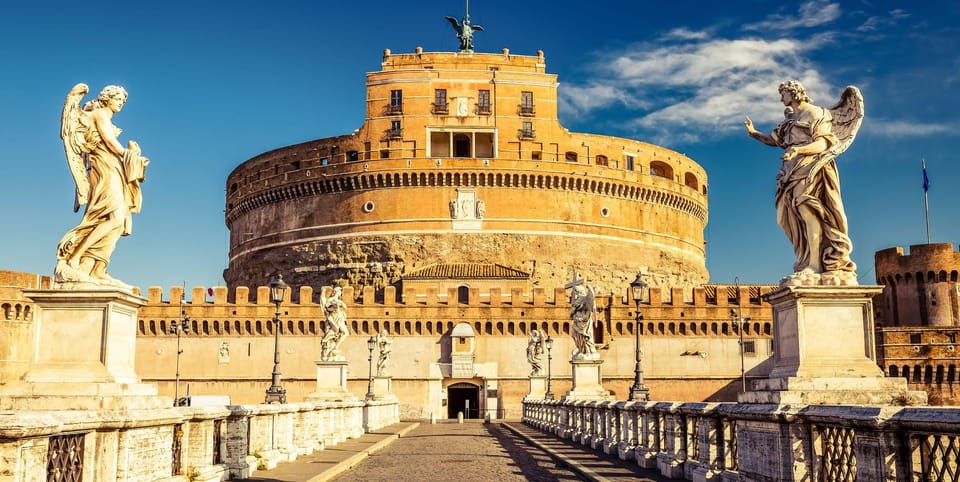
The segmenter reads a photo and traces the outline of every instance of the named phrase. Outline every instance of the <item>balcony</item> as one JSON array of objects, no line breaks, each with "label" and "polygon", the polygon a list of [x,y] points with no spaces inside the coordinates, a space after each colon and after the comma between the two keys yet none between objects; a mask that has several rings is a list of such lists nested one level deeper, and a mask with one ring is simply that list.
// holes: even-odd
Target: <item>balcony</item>
[{"label": "balcony", "polygon": [[531,140],[535,139],[535,130],[531,129],[520,129],[518,131],[520,140]]},{"label": "balcony", "polygon": [[443,103],[436,103],[432,104],[432,113],[435,115],[447,115],[449,112],[449,104],[445,102]]},{"label": "balcony", "polygon": [[390,140],[395,139],[401,139],[402,137],[402,128],[397,128],[399,129],[390,129],[386,131],[385,132],[385,138]]},{"label": "balcony", "polygon": [[476,106],[478,115],[491,115],[492,112],[490,104],[477,104]]},{"label": "balcony", "polygon": [[533,105],[520,105],[519,108],[519,115],[522,116],[534,116],[535,114],[535,109]]},{"label": "balcony", "polygon": [[402,104],[392,104],[387,106],[386,113],[388,115],[399,115],[403,114],[403,108]]}]

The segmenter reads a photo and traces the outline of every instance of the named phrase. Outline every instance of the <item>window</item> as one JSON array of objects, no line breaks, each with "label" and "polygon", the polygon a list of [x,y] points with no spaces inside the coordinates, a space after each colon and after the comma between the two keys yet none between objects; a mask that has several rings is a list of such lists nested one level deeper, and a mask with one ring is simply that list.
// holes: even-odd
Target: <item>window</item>
[{"label": "window", "polygon": [[402,114],[402,90],[397,89],[395,90],[391,90],[391,96],[390,105],[388,111],[389,114]]},{"label": "window", "polygon": [[634,156],[628,155],[624,157],[626,157],[626,170],[630,170],[630,171],[634,170]]},{"label": "window", "polygon": [[654,176],[661,177],[673,180],[673,171],[672,167],[668,164],[664,162],[660,161],[653,161],[650,165],[650,174]]},{"label": "window", "polygon": [[534,115],[535,111],[534,109],[533,96],[533,92],[529,91],[522,91],[521,94],[520,115],[529,116]]},{"label": "window", "polygon": [[401,121],[397,120],[391,121],[391,127],[388,133],[388,138],[393,139],[398,139],[402,137],[402,132]]},{"label": "window", "polygon": [[380,150],[380,158],[383,159],[388,159],[389,157],[389,150],[387,149],[384,149]]},{"label": "window", "polygon": [[534,135],[533,122],[522,122],[522,127],[520,131],[520,139],[533,139]]},{"label": "window", "polygon": [[348,161],[358,161],[359,159],[359,155],[358,151],[352,150],[347,152],[347,155]]},{"label": "window", "polygon": [[371,143],[368,141],[364,143],[364,155],[365,159],[370,159],[371,157],[370,150],[371,152]]},{"label": "window", "polygon": [[910,337],[910,343],[913,344],[920,344],[921,342],[921,335],[919,334],[911,334]]},{"label": "window", "polygon": [[599,166],[609,166],[609,162],[607,157],[603,155],[597,155],[595,158],[595,164]]},{"label": "window", "polygon": [[481,115],[487,115],[491,114],[491,107],[490,90],[479,90],[477,108],[478,112],[477,113]]},{"label": "window", "polygon": [[542,152],[540,151],[532,151],[531,154],[531,159],[534,160],[541,160],[542,156]]},{"label": "window", "polygon": [[578,154],[574,151],[567,151],[565,154],[565,160],[568,162],[572,162],[574,163],[578,162]]},{"label": "window", "polygon": [[435,95],[433,107],[433,114],[448,114],[447,93],[446,89],[435,89]]},{"label": "window", "polygon": [[743,343],[743,353],[748,356],[756,356],[756,345],[754,340],[744,340]]}]

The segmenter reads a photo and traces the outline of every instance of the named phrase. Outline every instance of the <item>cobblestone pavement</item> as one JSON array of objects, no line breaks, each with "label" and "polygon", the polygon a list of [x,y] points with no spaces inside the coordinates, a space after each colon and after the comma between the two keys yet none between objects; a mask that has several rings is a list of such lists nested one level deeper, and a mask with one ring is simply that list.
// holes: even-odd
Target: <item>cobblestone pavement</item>
[{"label": "cobblestone pavement", "polygon": [[435,424],[424,424],[382,450],[374,454],[358,466],[336,478],[335,482],[368,481],[534,481],[538,482],[583,480],[571,471],[558,466],[554,460],[545,453],[526,445],[525,441],[497,423],[485,424],[475,421],[466,421],[462,424],[448,422]]},{"label": "cobblestone pavement", "polygon": [[[533,481],[538,482],[587,480],[574,471],[499,423],[484,424],[478,421],[467,421],[463,424],[449,422],[432,425],[424,424],[382,450],[372,455],[358,466],[336,478],[335,482],[370,481]],[[649,474],[635,465],[570,442],[557,440],[550,450],[560,454],[567,460],[589,469],[593,475],[592,479],[615,481],[625,480],[647,482],[666,480],[654,472]],[[509,424],[529,436],[540,438],[539,442],[549,441],[553,444],[553,437],[522,426],[519,422]]]}]

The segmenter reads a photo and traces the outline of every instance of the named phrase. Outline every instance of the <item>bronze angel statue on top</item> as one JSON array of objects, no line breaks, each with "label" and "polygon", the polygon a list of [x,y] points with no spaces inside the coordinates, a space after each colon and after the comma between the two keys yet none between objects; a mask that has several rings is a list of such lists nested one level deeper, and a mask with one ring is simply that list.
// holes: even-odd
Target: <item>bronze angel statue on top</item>
[{"label": "bronze angel statue on top", "polygon": [[469,14],[466,14],[462,21],[458,21],[455,17],[447,16],[445,17],[451,24],[457,33],[457,37],[460,42],[460,52],[473,52],[473,31],[484,31],[483,27],[479,25],[475,25],[471,24]]},{"label": "bronze angel statue on top", "polygon": [[57,264],[54,275],[55,286],[65,288],[111,287],[129,290],[129,286],[109,276],[106,270],[119,237],[131,234],[132,214],[140,211],[142,199],[140,184],[144,179],[148,159],[142,156],[140,146],[131,139],[125,147],[117,140],[121,130],[111,123],[113,115],[121,110],[127,99],[127,92],[120,86],[105,86],[98,96],[80,108],[80,100],[90,91],[86,84],[80,83],[70,89],[63,108],[61,130],[67,161],[76,185],[74,211],[86,205],[83,216],[79,224],[65,234],[59,243],[57,251]]},{"label": "bronze angel statue on top", "polygon": [[781,166],[777,178],[776,203],[778,222],[793,245],[796,256],[793,274],[781,279],[780,286],[840,285],[856,285],[856,265],[850,258],[852,247],[840,191],[839,178],[835,159],[853,143],[865,113],[863,99],[858,87],[848,86],[842,91],[840,101],[829,109],[812,104],[804,88],[797,80],[780,83],[779,89],[781,100],[786,107],[783,121],[769,134],[758,132],[748,116],[744,122],[748,135],[762,143],[784,149]]}]

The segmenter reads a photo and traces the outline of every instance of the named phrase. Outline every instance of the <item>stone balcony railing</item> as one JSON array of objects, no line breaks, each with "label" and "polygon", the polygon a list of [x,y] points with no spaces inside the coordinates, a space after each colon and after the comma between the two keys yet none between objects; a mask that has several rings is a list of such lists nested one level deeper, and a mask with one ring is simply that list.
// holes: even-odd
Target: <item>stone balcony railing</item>
[{"label": "stone balcony railing", "polygon": [[173,407],[156,410],[112,411],[18,411],[0,412],[0,482],[24,482],[40,480],[100,480],[215,481],[250,478],[256,471],[274,469],[279,462],[290,461],[363,434],[399,422],[397,401],[308,402],[274,405],[238,405],[207,407]]},{"label": "stone balcony railing", "polygon": [[[526,424],[636,463],[671,478],[695,481],[765,481],[774,480],[883,481],[906,480],[942,481],[957,480],[960,451],[960,409],[929,407],[806,405],[800,406],[726,403],[686,403],[660,402],[527,400],[523,405],[523,420]],[[756,434],[765,430],[775,432],[776,447],[761,443]]]}]

